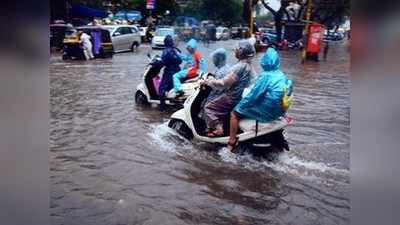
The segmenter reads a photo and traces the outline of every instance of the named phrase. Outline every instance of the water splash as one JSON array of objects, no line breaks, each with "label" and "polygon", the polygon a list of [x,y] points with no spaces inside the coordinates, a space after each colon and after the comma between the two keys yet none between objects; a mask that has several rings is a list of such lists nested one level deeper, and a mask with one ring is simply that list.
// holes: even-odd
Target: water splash
[{"label": "water splash", "polygon": [[225,147],[219,150],[218,153],[221,161],[234,164],[239,165],[251,170],[261,169],[266,167],[285,174],[288,174],[305,179],[313,180],[320,179],[327,179],[326,175],[331,175],[335,176],[348,177],[349,171],[345,169],[342,169],[331,166],[321,162],[312,161],[308,161],[289,154],[288,152],[284,152],[274,155],[273,160],[269,160],[265,159],[259,160],[255,159],[251,154],[244,154],[240,155],[232,153]]},{"label": "water splash", "polygon": [[237,164],[238,162],[238,155],[235,154],[231,152],[228,148],[224,147],[218,151],[218,154],[222,161]]},{"label": "water splash", "polygon": [[162,151],[180,154],[177,150],[179,148],[189,149],[191,145],[191,143],[186,139],[179,135],[176,131],[169,127],[168,126],[168,122],[167,122],[160,125],[152,125],[151,132],[147,133],[153,140],[152,144],[154,145]]}]

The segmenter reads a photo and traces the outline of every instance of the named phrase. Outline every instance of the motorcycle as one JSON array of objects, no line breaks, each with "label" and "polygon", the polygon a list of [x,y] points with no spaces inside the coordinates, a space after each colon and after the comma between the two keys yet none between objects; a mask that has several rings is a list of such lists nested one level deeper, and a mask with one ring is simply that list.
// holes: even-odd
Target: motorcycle
[{"label": "motorcycle", "polygon": [[[184,103],[184,108],[172,114],[168,126],[176,131],[181,135],[189,140],[194,139],[198,141],[216,144],[222,144],[227,145],[229,141],[229,116],[225,119],[224,128],[225,134],[221,137],[210,137],[206,136],[206,124],[204,120],[198,116],[202,106],[202,102],[207,98],[211,91],[211,87],[204,86],[200,87],[198,86],[190,97],[188,97]],[[261,123],[255,120],[249,119],[241,119],[239,123],[239,132],[237,136],[239,145],[245,145],[257,150],[278,151],[289,150],[288,144],[283,135],[284,128],[293,124],[294,121],[291,117],[285,116],[268,123]],[[244,91],[244,95],[250,91],[249,89]]]},{"label": "motorcycle", "polygon": [[[147,105],[152,103],[156,104],[160,104],[159,94],[158,91],[161,80],[161,71],[163,67],[161,58],[158,54],[153,57],[149,54],[147,56],[150,62],[147,66],[143,75],[143,82],[138,85],[136,89],[135,98],[136,104]],[[182,105],[188,96],[192,95],[196,86],[199,86],[199,82],[203,74],[199,74],[199,75],[193,78],[189,79],[182,79],[182,87],[184,95],[178,98],[175,98],[175,94],[173,89],[168,92],[165,100],[165,104],[168,105],[182,106]]]}]

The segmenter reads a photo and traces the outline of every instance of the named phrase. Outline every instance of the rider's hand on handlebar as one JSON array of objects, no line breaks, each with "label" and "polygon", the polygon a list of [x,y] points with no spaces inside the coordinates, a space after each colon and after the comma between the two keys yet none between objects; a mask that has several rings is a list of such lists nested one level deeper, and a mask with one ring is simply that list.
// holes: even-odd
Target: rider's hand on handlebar
[{"label": "rider's hand on handlebar", "polygon": [[203,86],[207,86],[208,84],[207,85],[207,80],[201,79],[200,81],[200,85]]}]

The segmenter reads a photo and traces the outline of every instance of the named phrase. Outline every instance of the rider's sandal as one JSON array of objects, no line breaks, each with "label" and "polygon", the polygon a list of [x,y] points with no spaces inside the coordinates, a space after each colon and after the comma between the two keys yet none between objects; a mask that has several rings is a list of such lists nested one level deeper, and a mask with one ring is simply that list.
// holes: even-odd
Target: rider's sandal
[{"label": "rider's sandal", "polygon": [[239,137],[235,137],[235,141],[232,143],[230,142],[229,141],[227,146],[229,150],[230,147],[230,151],[233,153],[235,153],[235,150],[238,144]]}]

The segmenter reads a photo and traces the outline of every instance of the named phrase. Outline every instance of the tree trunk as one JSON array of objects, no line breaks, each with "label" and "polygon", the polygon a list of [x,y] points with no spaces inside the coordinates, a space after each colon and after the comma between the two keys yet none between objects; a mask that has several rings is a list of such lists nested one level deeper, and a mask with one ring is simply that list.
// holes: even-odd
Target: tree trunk
[{"label": "tree trunk", "polygon": [[274,17],[275,22],[275,26],[277,34],[277,41],[278,43],[281,42],[282,38],[282,30],[283,24],[282,22],[284,10],[280,9]]},{"label": "tree trunk", "polygon": [[277,37],[277,42],[280,42],[282,39],[282,30],[283,22],[282,24],[283,15],[284,11],[282,6],[280,9],[281,10],[276,11],[269,6],[264,0],[261,1],[264,7],[274,15],[275,29],[276,29]]}]

